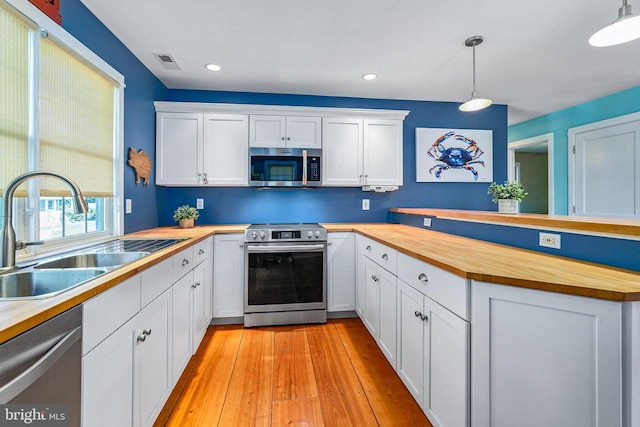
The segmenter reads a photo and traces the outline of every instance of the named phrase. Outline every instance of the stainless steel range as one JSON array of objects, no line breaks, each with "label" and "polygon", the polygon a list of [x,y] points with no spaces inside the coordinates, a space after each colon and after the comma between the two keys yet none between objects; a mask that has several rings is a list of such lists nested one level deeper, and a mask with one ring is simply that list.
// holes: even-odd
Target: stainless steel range
[{"label": "stainless steel range", "polygon": [[326,323],[326,279],[327,263],[326,259],[327,239],[327,230],[318,224],[256,224],[248,227],[245,232],[245,288],[244,323],[246,327],[270,325],[313,323]]}]

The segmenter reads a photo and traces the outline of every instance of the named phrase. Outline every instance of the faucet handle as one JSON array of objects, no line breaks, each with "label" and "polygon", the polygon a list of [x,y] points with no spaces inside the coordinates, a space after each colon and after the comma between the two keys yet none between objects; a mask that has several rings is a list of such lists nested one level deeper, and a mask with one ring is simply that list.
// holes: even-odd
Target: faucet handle
[{"label": "faucet handle", "polygon": [[46,243],[43,241],[37,241],[31,242],[17,241],[16,244],[16,250],[20,250],[26,248],[27,246],[38,245],[43,245]]}]

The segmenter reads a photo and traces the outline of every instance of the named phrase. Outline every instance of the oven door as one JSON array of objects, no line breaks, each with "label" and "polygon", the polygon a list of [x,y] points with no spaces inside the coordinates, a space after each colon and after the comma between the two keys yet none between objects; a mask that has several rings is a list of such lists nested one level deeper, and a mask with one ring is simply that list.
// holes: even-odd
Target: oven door
[{"label": "oven door", "polygon": [[282,243],[245,244],[245,263],[246,267],[245,288],[245,313],[258,313],[326,309],[326,243]]}]

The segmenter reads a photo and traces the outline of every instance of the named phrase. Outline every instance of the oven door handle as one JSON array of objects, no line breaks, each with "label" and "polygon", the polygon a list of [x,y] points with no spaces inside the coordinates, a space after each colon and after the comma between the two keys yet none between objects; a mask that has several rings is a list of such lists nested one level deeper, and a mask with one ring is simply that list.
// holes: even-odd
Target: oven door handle
[{"label": "oven door handle", "polygon": [[273,245],[265,246],[247,245],[246,247],[248,252],[258,253],[281,252],[316,252],[320,250],[325,250],[325,244],[311,244],[309,245]]}]

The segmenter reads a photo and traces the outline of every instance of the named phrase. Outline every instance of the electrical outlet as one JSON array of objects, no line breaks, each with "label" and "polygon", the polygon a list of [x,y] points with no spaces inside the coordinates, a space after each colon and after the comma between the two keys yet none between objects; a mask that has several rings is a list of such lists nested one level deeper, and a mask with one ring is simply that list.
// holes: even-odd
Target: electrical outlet
[{"label": "electrical outlet", "polygon": [[432,222],[431,218],[423,218],[423,225],[426,227],[431,227],[431,220]]},{"label": "electrical outlet", "polygon": [[130,199],[125,199],[125,213],[127,214],[131,214],[132,212],[132,200]]},{"label": "electrical outlet", "polygon": [[204,199],[202,198],[197,198],[196,201],[196,209],[204,209]]},{"label": "electrical outlet", "polygon": [[558,234],[539,232],[539,246],[557,249],[561,249],[561,236],[562,235]]},{"label": "electrical outlet", "polygon": [[362,199],[362,210],[369,210],[370,208],[370,200],[368,199]]}]

